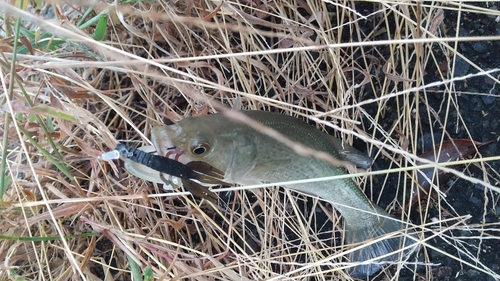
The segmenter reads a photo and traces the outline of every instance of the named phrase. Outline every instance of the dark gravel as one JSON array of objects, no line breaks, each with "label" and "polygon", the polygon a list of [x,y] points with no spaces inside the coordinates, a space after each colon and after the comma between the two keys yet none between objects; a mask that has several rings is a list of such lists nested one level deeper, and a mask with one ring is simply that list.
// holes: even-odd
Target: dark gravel
[{"label": "dark gravel", "polygon": [[[432,280],[497,280],[489,274],[473,268],[466,263],[482,267],[475,262],[479,261],[491,270],[500,275],[500,233],[498,228],[500,221],[500,208],[497,204],[498,194],[487,189],[482,185],[453,177],[441,188],[448,191],[446,199],[448,204],[441,202],[442,209],[438,211],[436,201],[430,208],[430,213],[425,222],[429,222],[430,218],[446,211],[453,213],[451,217],[470,216],[465,225],[461,224],[444,234],[448,236],[431,239],[428,244],[440,251],[427,247],[428,261],[434,264],[432,271]],[[478,141],[498,140],[500,132],[499,122],[500,112],[499,84],[486,75],[479,75],[455,83],[456,101],[460,112],[450,112],[445,132],[452,138],[471,138]],[[500,42],[496,41],[458,42],[458,49],[461,54],[484,70],[496,69],[500,68]],[[462,13],[460,32],[460,36],[500,36],[500,24],[492,17],[483,16],[472,13]],[[427,110],[433,109],[444,119],[443,101],[447,99],[443,94],[445,89],[441,88],[431,95],[427,94],[428,104],[421,107],[421,117],[425,119]],[[431,147],[430,142],[433,127],[434,137],[441,137],[442,129],[432,120],[423,120],[422,133],[422,149]],[[456,56],[453,72],[456,78],[479,72],[476,68],[462,58]],[[446,32],[450,35],[456,34],[457,12],[446,11],[444,25],[448,28]],[[489,175],[487,179],[492,185],[498,185],[498,175],[494,174],[500,170],[500,161],[488,162]],[[409,272],[403,273],[398,280],[428,280],[424,268],[419,268],[415,274]],[[480,149],[481,156],[487,157],[500,155],[500,144],[497,142]],[[484,179],[484,174],[478,165],[470,165],[464,170],[465,174],[478,179]],[[436,69],[430,65],[425,78],[427,84],[436,81],[438,77],[433,75]],[[396,117],[395,113],[382,120],[382,124],[391,124]],[[445,60],[444,54],[436,52],[438,61]],[[487,7],[485,3],[475,3],[484,7],[497,10],[497,6]],[[418,214],[413,214],[414,223],[423,223],[418,221]],[[478,226],[484,223],[488,225],[482,232]],[[396,107],[396,102],[388,102],[388,107]],[[376,280],[385,280],[386,276],[372,278]],[[499,71],[491,74],[498,79]],[[457,221],[450,221],[448,225],[452,225]],[[383,161],[378,164],[383,169]],[[470,225],[470,230],[463,226]],[[456,167],[461,170],[466,167]],[[452,236],[458,239],[452,241]],[[459,115],[463,120],[457,119]]]}]

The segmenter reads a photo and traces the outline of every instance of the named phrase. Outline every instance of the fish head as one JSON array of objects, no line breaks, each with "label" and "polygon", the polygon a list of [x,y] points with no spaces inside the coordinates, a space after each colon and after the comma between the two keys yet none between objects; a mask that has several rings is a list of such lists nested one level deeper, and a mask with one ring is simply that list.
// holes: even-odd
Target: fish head
[{"label": "fish head", "polygon": [[257,147],[254,140],[254,134],[246,127],[228,120],[221,114],[215,114],[198,117],[188,117],[173,125],[156,127],[152,129],[151,138],[155,147],[160,155],[167,155],[169,151],[182,156],[182,162],[200,161],[206,163],[219,170],[225,172],[225,181],[233,183],[239,182],[254,168],[257,154]]}]

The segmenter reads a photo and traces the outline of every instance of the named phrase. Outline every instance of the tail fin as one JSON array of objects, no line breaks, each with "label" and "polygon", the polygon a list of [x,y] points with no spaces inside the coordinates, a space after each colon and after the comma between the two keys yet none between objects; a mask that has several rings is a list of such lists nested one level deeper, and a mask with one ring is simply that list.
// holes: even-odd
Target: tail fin
[{"label": "tail fin", "polygon": [[[353,278],[366,278],[380,270],[384,266],[384,262],[393,262],[397,261],[398,257],[402,253],[397,253],[378,259],[377,258],[394,252],[402,248],[413,244],[414,240],[409,237],[405,237],[405,228],[403,224],[393,219],[382,209],[377,207],[377,211],[378,215],[374,215],[375,223],[367,227],[359,227],[349,224],[346,220],[346,228],[345,240],[346,244],[353,244],[354,247],[366,244],[364,247],[349,254],[348,258],[351,262],[360,264],[346,270]],[[407,233],[416,238],[415,234],[411,234],[412,230],[408,230]],[[372,262],[362,263],[371,259],[375,259]],[[390,235],[391,238],[383,238],[384,235]],[[372,243],[373,240],[380,240]],[[410,251],[405,251],[405,255]]]}]

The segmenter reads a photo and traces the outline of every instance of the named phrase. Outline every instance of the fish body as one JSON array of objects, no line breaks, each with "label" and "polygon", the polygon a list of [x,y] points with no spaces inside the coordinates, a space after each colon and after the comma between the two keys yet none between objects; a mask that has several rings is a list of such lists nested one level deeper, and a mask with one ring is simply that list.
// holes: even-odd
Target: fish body
[{"label": "fish body", "polygon": [[[152,140],[160,154],[164,154],[172,146],[191,161],[202,161],[225,173],[224,181],[233,183],[262,182],[281,182],[317,178],[345,174],[344,169],[312,156],[303,156],[298,154],[291,148],[276,139],[257,131],[248,125],[233,120],[220,113],[205,116],[185,118],[177,124],[152,128]],[[284,187],[322,198],[327,201],[343,215],[345,222],[345,241],[349,244],[364,243],[371,239],[390,233],[399,232],[404,228],[401,222],[393,219],[383,210],[372,203],[351,179],[344,178],[319,182],[296,184]],[[340,160],[347,160],[361,165],[367,160],[349,148],[343,149],[339,144],[339,140],[323,132],[298,119],[281,114],[261,111],[240,111],[248,117],[275,130],[295,142],[316,150],[327,153]],[[348,257],[351,262],[363,262],[396,251],[404,245],[401,238],[396,234],[397,238],[387,238],[355,251]],[[352,277],[365,277],[371,275],[381,269],[380,260],[373,263],[362,263],[347,270]],[[381,261],[394,261],[397,255],[390,255]]]}]

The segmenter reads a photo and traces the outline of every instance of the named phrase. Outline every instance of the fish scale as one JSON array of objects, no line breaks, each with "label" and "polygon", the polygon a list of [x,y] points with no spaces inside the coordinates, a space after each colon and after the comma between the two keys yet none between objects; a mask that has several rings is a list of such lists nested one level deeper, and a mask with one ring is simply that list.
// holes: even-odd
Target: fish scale
[{"label": "fish scale", "polygon": [[[252,139],[256,144],[257,153],[255,166],[263,168],[253,170],[246,175],[247,179],[271,182],[280,182],[324,177],[345,174],[342,168],[328,164],[322,160],[311,156],[299,156],[293,150],[277,140],[268,136],[255,132],[259,136]],[[375,212],[375,210],[371,203],[351,179],[339,179],[327,181],[308,183],[299,185],[283,186],[295,190],[316,196],[332,203],[343,215],[360,217],[349,221],[357,221],[372,215],[361,212],[351,212],[352,208],[341,207],[345,205],[367,211]],[[294,118],[283,115],[258,111],[250,111],[246,114],[253,119],[280,132],[299,132],[301,133],[286,135],[289,139],[320,151],[326,152],[337,158],[339,154],[334,150],[329,136],[306,123]],[[280,165],[276,170],[271,167]],[[351,223],[353,227],[357,226]]]}]

